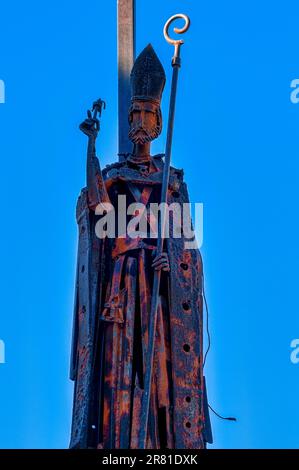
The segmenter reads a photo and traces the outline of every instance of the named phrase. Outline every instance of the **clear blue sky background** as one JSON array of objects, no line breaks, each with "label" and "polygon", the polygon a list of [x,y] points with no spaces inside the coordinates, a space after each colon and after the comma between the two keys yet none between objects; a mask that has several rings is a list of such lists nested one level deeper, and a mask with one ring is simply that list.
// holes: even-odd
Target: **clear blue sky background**
[{"label": "clear blue sky background", "polygon": [[[184,167],[192,202],[204,202],[205,221],[203,251],[212,340],[212,347],[206,370],[210,403],[221,413],[238,417],[238,423],[223,422],[212,416],[216,448],[280,448],[299,447],[298,420],[299,365],[290,363],[290,341],[299,336],[298,293],[298,246],[299,106],[290,102],[290,81],[299,77],[298,43],[299,5],[296,1],[274,2],[267,0],[201,2],[197,0],[137,0],[137,52],[152,41],[167,71],[168,81],[163,104],[165,123],[169,94],[171,47],[163,40],[162,28],[168,16],[181,11],[190,15],[193,22],[184,47],[174,140],[173,163],[179,168]],[[77,233],[75,218],[76,197],[84,183],[86,141],[77,128],[91,102],[100,96],[107,101],[98,148],[103,166],[116,160],[117,144],[116,1],[27,0],[1,3],[0,54],[0,78],[6,82],[6,104],[0,105],[1,203],[0,338],[6,342],[6,364],[0,366],[0,448],[51,448],[68,446],[71,414],[72,388],[68,375]],[[165,132],[153,147],[156,152],[164,151]]]}]

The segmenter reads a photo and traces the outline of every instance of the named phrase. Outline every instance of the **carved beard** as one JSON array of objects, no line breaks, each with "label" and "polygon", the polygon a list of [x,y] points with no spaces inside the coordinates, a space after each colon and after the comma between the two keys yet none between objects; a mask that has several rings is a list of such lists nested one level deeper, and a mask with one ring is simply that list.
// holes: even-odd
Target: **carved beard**
[{"label": "carved beard", "polygon": [[160,126],[156,126],[148,130],[143,127],[140,127],[136,128],[132,127],[129,133],[129,139],[135,144],[144,144],[153,140],[159,136],[160,132]]}]

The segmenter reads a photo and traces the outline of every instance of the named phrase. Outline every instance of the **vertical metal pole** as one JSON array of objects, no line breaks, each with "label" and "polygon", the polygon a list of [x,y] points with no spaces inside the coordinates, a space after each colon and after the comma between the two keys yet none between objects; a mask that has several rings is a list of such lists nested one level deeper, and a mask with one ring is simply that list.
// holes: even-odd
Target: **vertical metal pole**
[{"label": "vertical metal pole", "polygon": [[135,0],[118,0],[117,5],[118,3],[118,151],[120,160],[122,160],[124,155],[132,152],[132,144],[128,137],[129,130],[128,113],[131,101],[130,82],[130,74],[134,63],[135,57]]}]

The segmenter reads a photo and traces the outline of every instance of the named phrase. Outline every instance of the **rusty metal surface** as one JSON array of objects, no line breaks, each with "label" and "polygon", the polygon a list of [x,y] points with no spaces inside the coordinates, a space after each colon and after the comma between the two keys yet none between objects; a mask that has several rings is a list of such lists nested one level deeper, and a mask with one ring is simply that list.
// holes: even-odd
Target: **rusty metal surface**
[{"label": "rusty metal surface", "polygon": [[[87,188],[82,191],[77,204],[77,217],[79,236],[71,370],[71,378],[75,381],[71,441],[71,448],[139,448],[141,434],[145,432],[145,448],[166,448],[199,449],[204,447],[204,426],[203,337],[202,266],[200,254],[197,250],[185,250],[184,238],[169,238],[166,243],[167,269],[159,272],[161,281],[157,299],[157,310],[154,343],[150,343],[149,329],[155,269],[152,265],[158,240],[145,237],[133,241],[127,238],[98,240],[94,231],[98,218],[94,210],[97,203],[110,201],[117,208],[118,195],[126,195],[128,204],[132,201],[160,203],[164,165],[162,156],[150,157],[150,143],[161,131],[161,112],[157,100],[147,107],[145,95],[142,101],[136,100],[130,111],[130,122],[134,144],[134,153],[124,161],[111,165],[102,172],[95,154],[95,142],[100,124],[89,115],[79,128],[88,136],[87,173]],[[168,202],[189,203],[188,194],[182,171],[170,167],[170,179],[167,188]],[[153,344],[153,365],[150,384],[148,421],[143,420],[142,405],[145,394],[145,377],[148,370],[148,353],[150,344]],[[162,67],[149,47],[142,52],[154,60],[149,73],[153,73]],[[149,99],[154,91],[163,90],[164,83],[155,81]],[[174,222],[170,219],[170,234]]]},{"label": "rusty metal surface", "polygon": [[[171,301],[170,318],[172,346],[172,368],[174,389],[173,390],[173,397],[175,448],[200,448],[204,446],[202,434],[204,424],[203,401],[203,372],[202,368],[203,348],[203,322],[202,277],[202,266],[200,254],[197,250],[184,250],[184,238],[177,239],[169,238],[167,242],[170,264],[176,268],[170,271],[170,297]],[[180,192],[174,197],[170,193],[169,198],[170,203],[174,201],[182,203],[189,201],[186,184],[182,183]]]},{"label": "rusty metal surface", "polygon": [[101,287],[99,284],[99,274],[101,263],[104,263],[104,255],[102,249],[102,242],[96,238],[93,225],[90,219],[87,191],[83,190],[79,198],[77,206],[77,219],[79,231],[79,242],[77,268],[76,302],[75,306],[74,319],[72,352],[71,369],[71,377],[75,382],[75,386],[73,410],[73,418],[71,440],[71,447],[87,447],[89,438],[90,399],[92,395],[93,370],[94,337],[96,329],[96,314],[98,303],[101,302]]},{"label": "rusty metal surface", "polygon": [[[86,447],[91,446],[91,430],[97,415],[96,408],[103,407],[102,417],[96,424],[96,432],[99,437],[97,446],[105,448],[138,448],[138,432],[141,426],[140,413],[148,336],[148,320],[151,296],[152,274],[147,257],[151,249],[124,250],[125,254],[116,254],[115,262],[111,256],[114,244],[106,246],[104,252],[90,233],[94,213],[85,206],[82,212],[80,203],[79,221],[78,298],[76,321],[78,342],[76,359],[77,365],[76,373],[72,374],[76,384],[75,390],[72,441],[73,446]],[[203,407],[202,347],[202,287],[201,280],[202,268],[200,254],[195,250],[184,250],[184,239],[168,239],[167,246],[171,269],[164,284],[158,314],[154,362],[154,372],[148,429],[147,448],[160,448],[160,442],[158,417],[163,418],[162,446],[169,448],[204,448],[203,435],[204,418]],[[182,172],[180,176],[180,191],[169,190],[169,202],[188,202],[187,188],[182,179]],[[98,349],[94,343],[96,323],[95,315],[104,324],[103,347]],[[103,394],[92,401],[92,389],[95,379],[103,382]],[[94,368],[92,358],[95,351],[103,357],[95,363],[102,363],[102,369]],[[106,276],[94,281],[102,263],[106,266]],[[86,296],[88,291],[97,297],[90,305]],[[106,292],[99,306],[99,292]],[[86,265],[83,274],[81,269],[85,261]],[[136,328],[135,321],[140,324]],[[91,263],[86,260],[96,260]],[[137,340],[136,332],[140,335]]]}]

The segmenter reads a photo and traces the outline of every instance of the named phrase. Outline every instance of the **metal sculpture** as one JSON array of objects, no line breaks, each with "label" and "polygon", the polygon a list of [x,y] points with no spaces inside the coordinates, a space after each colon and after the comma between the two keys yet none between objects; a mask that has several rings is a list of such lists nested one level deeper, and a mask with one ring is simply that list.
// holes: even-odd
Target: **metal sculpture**
[{"label": "metal sculpture", "polygon": [[[127,229],[113,238],[99,238],[96,232],[97,224],[108,206],[127,213],[127,227],[133,219],[127,212],[128,204],[135,202],[147,207],[152,203],[176,203],[180,206],[189,201],[187,187],[183,179],[183,171],[170,166],[171,149],[176,87],[180,62],[179,53],[182,42],[169,39],[168,29],[175,16],[165,24],[165,38],[175,46],[171,101],[170,106],[166,155],[151,156],[150,149],[151,143],[162,131],[161,100],[166,78],[163,67],[151,45],[147,46],[136,59],[131,74],[131,106],[129,110],[129,137],[133,145],[133,152],[120,161],[101,170],[94,146],[100,129],[99,116],[104,102],[97,100],[80,128],[88,137],[87,162],[87,187],[82,190],[77,206],[77,220],[79,228],[79,243],[71,368],[71,378],[75,381],[71,448],[204,448],[207,440],[208,419],[203,376],[202,263],[199,251],[186,249],[184,233],[179,238],[174,235],[174,214],[170,219],[170,238],[164,239],[164,214],[158,221],[158,238],[151,236],[152,218],[147,218],[147,233],[133,238]],[[126,206],[121,209],[119,196],[126,196]],[[177,32],[184,32],[189,26],[189,19],[184,16],[186,26]]]}]

